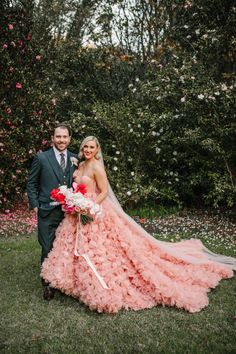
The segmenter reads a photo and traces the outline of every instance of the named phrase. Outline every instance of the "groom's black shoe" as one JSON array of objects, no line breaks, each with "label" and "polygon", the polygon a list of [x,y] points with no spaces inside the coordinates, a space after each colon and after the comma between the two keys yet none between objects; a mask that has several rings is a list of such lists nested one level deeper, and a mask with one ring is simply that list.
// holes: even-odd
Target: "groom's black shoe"
[{"label": "groom's black shoe", "polygon": [[54,298],[54,293],[55,293],[54,289],[47,285],[47,286],[44,287],[43,298],[48,301],[49,301]]}]

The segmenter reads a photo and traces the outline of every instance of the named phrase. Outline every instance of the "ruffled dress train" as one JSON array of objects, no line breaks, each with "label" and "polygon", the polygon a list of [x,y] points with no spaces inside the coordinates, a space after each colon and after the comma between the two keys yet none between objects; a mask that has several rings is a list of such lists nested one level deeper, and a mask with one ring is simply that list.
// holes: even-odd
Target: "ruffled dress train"
[{"label": "ruffled dress train", "polygon": [[[173,243],[158,241],[148,234],[138,225],[129,221],[124,212],[117,207],[111,200],[107,199],[102,203],[103,211],[102,217],[85,226],[81,225],[76,215],[66,215],[57,230],[53,248],[42,265],[41,276],[53,287],[76,298],[85,304],[92,310],[100,312],[115,313],[121,309],[141,310],[158,305],[174,306],[192,313],[197,312],[208,305],[208,291],[218,285],[220,280],[232,277],[234,272],[230,266],[210,260],[204,252],[202,242],[194,239]],[[87,186],[94,193],[93,181],[84,175]]]}]

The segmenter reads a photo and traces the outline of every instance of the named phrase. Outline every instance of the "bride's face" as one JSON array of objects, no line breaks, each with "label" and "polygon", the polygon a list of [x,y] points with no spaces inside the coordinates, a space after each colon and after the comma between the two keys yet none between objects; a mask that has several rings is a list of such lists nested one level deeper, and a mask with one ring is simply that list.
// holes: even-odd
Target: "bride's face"
[{"label": "bride's face", "polygon": [[83,147],[83,153],[86,160],[91,160],[89,159],[95,158],[95,156],[97,153],[99,149],[95,141],[91,140],[87,142],[86,142],[84,146]]}]

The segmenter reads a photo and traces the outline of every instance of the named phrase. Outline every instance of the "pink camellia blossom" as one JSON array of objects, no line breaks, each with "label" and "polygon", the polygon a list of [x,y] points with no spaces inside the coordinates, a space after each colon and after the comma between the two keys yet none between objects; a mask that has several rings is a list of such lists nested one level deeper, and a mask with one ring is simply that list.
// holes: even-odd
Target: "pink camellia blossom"
[{"label": "pink camellia blossom", "polygon": [[35,110],[33,113],[34,116],[37,116],[37,112]]},{"label": "pink camellia blossom", "polygon": [[22,84],[18,82],[18,84],[17,82],[15,87],[18,89],[21,89],[22,88]]},{"label": "pink camellia blossom", "polygon": [[42,114],[42,110],[41,110],[38,112],[40,116]]},{"label": "pink camellia blossom", "polygon": [[8,47],[9,46],[5,43],[3,46],[3,49],[7,49]]},{"label": "pink camellia blossom", "polygon": [[36,55],[35,58],[37,61],[41,60],[41,56],[40,55]]},{"label": "pink camellia blossom", "polygon": [[10,71],[8,72],[13,72],[14,70],[14,69],[11,65],[8,70]]},{"label": "pink camellia blossom", "polygon": [[45,125],[48,126],[49,125],[49,121],[47,120],[46,119]]},{"label": "pink camellia blossom", "polygon": [[12,114],[10,113],[12,112],[10,107],[9,108],[8,107],[6,111],[8,114]]},{"label": "pink camellia blossom", "polygon": [[9,125],[11,125],[12,124],[10,120],[7,120],[6,124]]},{"label": "pink camellia blossom", "polygon": [[19,47],[21,47],[23,43],[21,39],[19,39],[18,42]]},{"label": "pink camellia blossom", "polygon": [[15,49],[16,45],[14,41],[12,41],[11,44]]},{"label": "pink camellia blossom", "polygon": [[47,144],[47,140],[43,139],[41,143],[42,145],[46,145]]},{"label": "pink camellia blossom", "polygon": [[8,24],[8,26],[9,30],[13,30],[14,28],[13,24]]},{"label": "pink camellia blossom", "polygon": [[26,41],[30,41],[30,34],[27,34],[26,39]]}]

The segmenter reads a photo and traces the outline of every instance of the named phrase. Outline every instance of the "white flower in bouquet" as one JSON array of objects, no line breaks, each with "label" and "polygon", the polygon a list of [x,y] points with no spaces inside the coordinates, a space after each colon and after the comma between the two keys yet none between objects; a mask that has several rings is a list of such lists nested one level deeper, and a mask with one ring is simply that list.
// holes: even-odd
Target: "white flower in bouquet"
[{"label": "white flower in bouquet", "polygon": [[62,210],[66,212],[71,214],[76,213],[80,214],[82,224],[85,224],[94,220],[94,217],[100,216],[102,211],[100,205],[96,203],[85,195],[86,193],[86,186],[82,184],[78,184],[74,182],[73,184],[73,188],[69,188],[65,185],[61,186],[57,189],[52,190],[51,195],[51,199],[55,200],[56,202],[49,203],[52,205],[62,205]]},{"label": "white flower in bouquet", "polygon": [[60,191],[60,193],[62,193],[64,195],[68,194],[69,190],[67,186],[65,185],[63,185],[59,187]]}]

